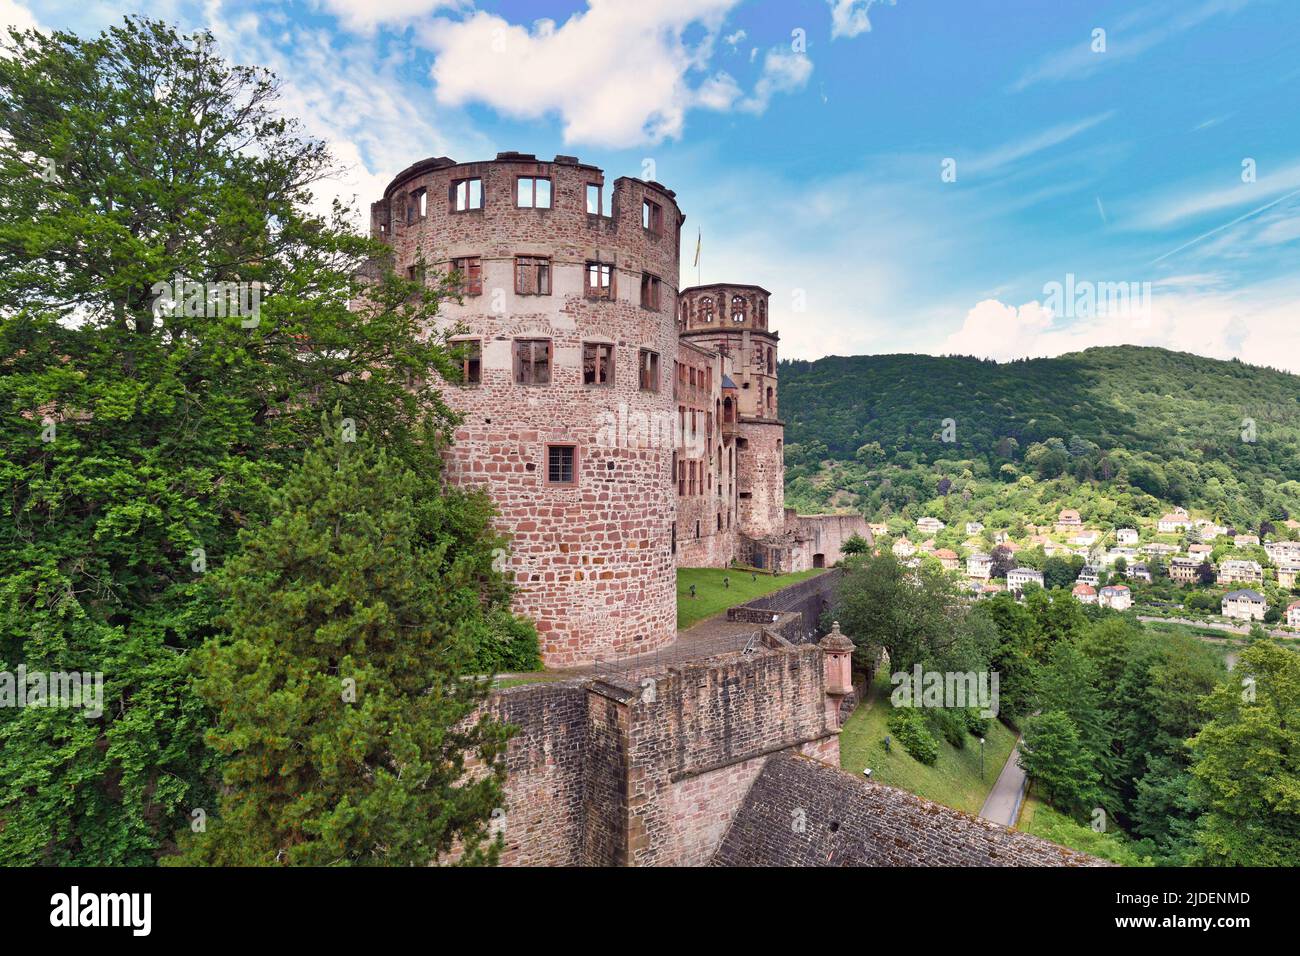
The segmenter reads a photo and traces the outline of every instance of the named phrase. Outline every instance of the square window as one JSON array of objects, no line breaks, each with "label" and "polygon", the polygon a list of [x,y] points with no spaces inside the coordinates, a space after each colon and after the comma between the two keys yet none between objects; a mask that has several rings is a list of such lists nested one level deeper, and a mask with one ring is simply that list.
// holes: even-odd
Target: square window
[{"label": "square window", "polygon": [[483,199],[482,180],[477,178],[454,180],[450,186],[450,200],[452,210],[458,212],[473,210],[481,210],[483,206]]},{"label": "square window", "polygon": [[551,355],[551,341],[546,339],[519,339],[514,341],[514,380],[516,384],[529,385],[547,385],[550,381]]},{"label": "square window", "polygon": [[426,217],[427,213],[427,191],[424,187],[410,193],[408,198],[407,221],[411,223]]},{"label": "square window", "polygon": [[552,204],[551,197],[552,184],[550,178],[538,177],[517,177],[517,206],[524,208],[551,208]]},{"label": "square window", "polygon": [[577,485],[577,447],[573,445],[547,445],[547,463],[546,480],[548,484]]},{"label": "square window", "polygon": [[611,386],[614,382],[614,348],[613,344],[595,343],[583,343],[583,368],[584,384],[594,386]]},{"label": "square window", "polygon": [[649,200],[643,200],[643,228],[657,238],[662,232],[662,208],[659,204]]},{"label": "square window", "polygon": [[613,264],[598,262],[587,262],[585,270],[585,293],[587,298],[609,299],[613,297],[612,285],[613,273]]},{"label": "square window", "polygon": [[661,282],[659,278],[648,273],[643,273],[641,283],[641,306],[646,309],[658,311],[660,307]]},{"label": "square window", "polygon": [[550,270],[550,260],[546,258],[521,256],[516,258],[515,293],[522,295],[549,295],[551,291]]},{"label": "square window", "polygon": [[461,385],[472,385],[481,384],[482,359],[481,350],[481,339],[469,339],[467,340],[453,340],[452,345],[456,352],[460,357]]},{"label": "square window", "polygon": [[639,375],[640,389],[645,391],[658,392],[660,388],[659,381],[659,365],[660,357],[658,353],[642,348],[639,352]]},{"label": "square window", "polygon": [[602,187],[600,184],[590,183],[586,185],[586,212],[590,215],[601,215],[603,211],[602,208]]},{"label": "square window", "polygon": [[459,276],[459,291],[465,295],[478,295],[482,293],[482,274],[481,257],[462,257],[451,260],[451,271]]}]

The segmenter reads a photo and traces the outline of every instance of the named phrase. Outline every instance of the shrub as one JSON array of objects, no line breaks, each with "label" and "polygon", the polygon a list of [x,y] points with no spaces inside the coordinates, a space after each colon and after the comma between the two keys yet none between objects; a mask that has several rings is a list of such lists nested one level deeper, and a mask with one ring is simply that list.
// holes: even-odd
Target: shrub
[{"label": "shrub", "polygon": [[966,708],[962,713],[966,730],[972,735],[978,737],[986,737],[990,723],[989,719],[981,716],[978,708]]},{"label": "shrub", "polygon": [[919,709],[910,707],[901,707],[892,709],[887,722],[889,728],[897,740],[913,758],[926,765],[933,765],[937,759],[939,750],[938,743],[927,727],[925,717]]},{"label": "shrub", "polygon": [[932,708],[927,711],[927,718],[930,729],[940,735],[951,745],[958,749],[964,748],[967,731],[963,710],[943,708]]}]

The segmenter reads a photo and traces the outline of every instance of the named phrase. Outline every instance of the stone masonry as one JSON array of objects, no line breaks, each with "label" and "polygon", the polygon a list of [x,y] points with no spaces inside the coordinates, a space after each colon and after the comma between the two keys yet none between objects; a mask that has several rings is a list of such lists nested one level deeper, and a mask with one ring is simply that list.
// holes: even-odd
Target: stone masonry
[{"label": "stone masonry", "polygon": [[[444,157],[421,160],[399,174],[371,207],[371,234],[392,246],[396,268],[416,281],[447,273],[459,284],[460,300],[442,303],[437,331],[463,352],[462,383],[444,390],[445,401],[465,417],[446,456],[448,480],[485,489],[497,505],[499,526],[511,536],[510,566],[518,589],[515,609],[537,622],[545,664],[561,668],[653,651],[675,639],[675,573],[678,566],[725,567],[737,560],[783,571],[836,563],[845,520],[868,537],[860,516],[795,516],[784,509],[783,423],[778,416],[776,333],[768,328],[768,293],[758,286],[727,284],[678,290],[681,227],[685,219],[671,190],[657,183],[624,177],[608,183],[603,172],[568,155],[548,160],[509,151],[488,162],[460,163]],[[809,544],[822,524],[828,529],[823,543]]]}]

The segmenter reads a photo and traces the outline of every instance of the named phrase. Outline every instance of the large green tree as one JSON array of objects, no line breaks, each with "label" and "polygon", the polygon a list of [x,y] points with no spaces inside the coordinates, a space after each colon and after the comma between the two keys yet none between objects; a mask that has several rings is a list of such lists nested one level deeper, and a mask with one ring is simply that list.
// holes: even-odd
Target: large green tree
[{"label": "large green tree", "polygon": [[[208,34],[182,35],[161,23],[132,18],[92,39],[61,32],[12,34],[0,59],[0,463],[5,495],[0,517],[0,668],[102,672],[107,706],[101,718],[52,708],[0,709],[0,863],[140,864],[151,860],[193,808],[213,806],[213,756],[202,740],[209,715],[187,685],[188,656],[210,636],[222,601],[207,579],[235,551],[237,531],[269,520],[268,497],[318,432],[318,408],[338,405],[355,426],[418,471],[434,472],[450,419],[434,387],[455,368],[440,337],[428,335],[444,287],[418,288],[387,269],[383,246],[357,234],[343,206],[324,217],[310,214],[312,190],[336,171],[326,148],[276,112],[276,81],[263,70],[224,63]],[[158,289],[177,281],[262,283],[260,309],[232,316],[200,298],[168,311]]]},{"label": "large green tree", "polygon": [[[482,497],[440,488],[437,474],[417,474],[364,439],[349,444],[336,423],[274,498],[270,523],[245,535],[241,551],[213,576],[217,589],[228,598],[227,632],[199,650],[198,693],[218,714],[211,741],[226,758],[220,812],[184,849],[182,862],[234,865],[426,864],[461,845],[464,863],[495,859],[497,846],[484,842],[492,810],[500,805],[505,727],[472,713],[487,693],[488,681],[464,677],[495,614],[507,614],[504,587],[493,567],[494,550],[488,510]],[[466,756],[476,756],[479,770],[466,780]]]},{"label": "large green tree", "polygon": [[1230,679],[1218,686],[1205,702],[1211,720],[1192,738],[1194,790],[1206,810],[1200,818],[1196,836],[1204,862],[1225,865],[1300,866],[1300,656],[1270,641],[1260,641],[1243,651]]}]

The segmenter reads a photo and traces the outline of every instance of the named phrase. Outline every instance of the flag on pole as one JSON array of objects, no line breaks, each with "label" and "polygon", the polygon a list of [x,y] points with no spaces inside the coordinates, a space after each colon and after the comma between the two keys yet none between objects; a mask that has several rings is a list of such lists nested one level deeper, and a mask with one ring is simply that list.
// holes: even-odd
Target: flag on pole
[{"label": "flag on pole", "polygon": [[697,243],[693,265],[693,267],[698,267],[700,262],[701,242],[701,233],[697,229]]}]

